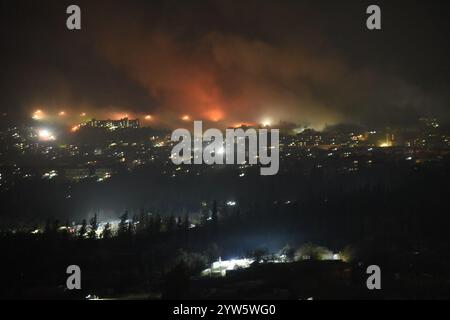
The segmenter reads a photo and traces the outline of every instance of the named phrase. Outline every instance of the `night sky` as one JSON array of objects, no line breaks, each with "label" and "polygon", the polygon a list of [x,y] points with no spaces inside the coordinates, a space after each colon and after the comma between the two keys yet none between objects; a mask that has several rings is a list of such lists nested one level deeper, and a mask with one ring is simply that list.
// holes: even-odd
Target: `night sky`
[{"label": "night sky", "polygon": [[[0,0],[1,49],[0,107],[4,117],[15,118],[28,116],[37,108],[50,112],[64,110],[73,115],[82,112],[98,117],[142,116],[150,113],[158,125],[173,126],[180,117],[187,114],[194,119],[204,119],[227,125],[244,122],[260,122],[268,118],[321,128],[325,125],[343,122],[370,125],[412,124],[419,116],[433,116],[449,121],[450,76],[449,17],[449,1],[267,1],[263,0],[219,1],[124,1],[106,0],[72,1]],[[379,4],[382,10],[382,31],[366,30],[366,9],[369,4]],[[71,4],[80,5],[82,12],[82,31],[66,30],[66,7]]]}]

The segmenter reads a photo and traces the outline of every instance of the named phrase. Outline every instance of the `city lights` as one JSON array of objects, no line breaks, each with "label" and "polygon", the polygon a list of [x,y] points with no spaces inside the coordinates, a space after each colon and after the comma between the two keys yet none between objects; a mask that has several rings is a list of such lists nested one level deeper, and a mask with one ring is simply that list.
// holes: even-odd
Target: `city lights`
[{"label": "city lights", "polygon": [[181,119],[184,121],[189,121],[190,120],[190,116],[188,115],[184,115],[184,117],[183,115]]},{"label": "city lights", "polygon": [[240,123],[235,123],[233,126],[234,128],[247,127],[255,126],[255,123],[247,122],[238,122]]},{"label": "city lights", "polygon": [[66,112],[65,111],[61,111],[58,113],[58,117],[59,115],[61,117],[66,115]]},{"label": "city lights", "polygon": [[44,115],[42,111],[42,110],[39,109],[37,110],[33,113],[32,118],[35,120],[42,120],[44,116]]},{"label": "city lights", "polygon": [[146,120],[152,120],[152,116],[151,115],[147,115],[143,118]]}]

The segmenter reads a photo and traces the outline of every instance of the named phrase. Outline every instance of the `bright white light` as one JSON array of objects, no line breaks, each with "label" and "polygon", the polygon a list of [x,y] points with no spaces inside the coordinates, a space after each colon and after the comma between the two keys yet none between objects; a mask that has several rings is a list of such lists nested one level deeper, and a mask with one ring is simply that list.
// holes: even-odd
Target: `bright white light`
[{"label": "bright white light", "polygon": [[88,300],[99,300],[101,299],[97,296],[93,294],[90,294],[86,296],[85,299]]},{"label": "bright white light", "polygon": [[271,126],[271,122],[272,123],[270,119],[265,119],[262,121],[262,125],[265,127],[267,127]]},{"label": "bright white light", "polygon": [[40,140],[45,141],[55,140],[55,137],[51,131],[47,129],[39,129],[37,133]]},{"label": "bright white light", "polygon": [[217,275],[226,276],[226,272],[229,271],[239,269],[244,269],[250,267],[250,265],[255,261],[252,259],[241,259],[221,260],[219,257],[219,261],[212,263],[211,267],[202,271],[202,275],[205,276]]},{"label": "bright white light", "polygon": [[58,173],[54,170],[52,170],[46,173],[41,177],[44,179],[52,179],[58,176]]},{"label": "bright white light", "polygon": [[236,202],[234,201],[228,201],[227,204],[229,206],[235,206],[236,204]]},{"label": "bright white light", "polygon": [[50,136],[51,135],[49,130],[45,129],[40,129],[42,130],[39,130],[38,134],[40,138],[45,139],[45,138],[49,138]]}]

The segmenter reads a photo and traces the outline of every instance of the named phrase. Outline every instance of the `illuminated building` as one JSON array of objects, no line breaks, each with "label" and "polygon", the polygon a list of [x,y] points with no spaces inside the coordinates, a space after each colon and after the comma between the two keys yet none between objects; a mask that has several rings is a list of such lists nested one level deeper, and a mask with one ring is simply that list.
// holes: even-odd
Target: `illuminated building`
[{"label": "illuminated building", "polygon": [[102,128],[107,129],[113,131],[113,130],[122,129],[136,129],[140,127],[139,119],[134,119],[122,118],[124,119],[116,120],[99,120],[93,119],[85,124],[86,126],[96,128]]},{"label": "illuminated building", "polygon": [[202,271],[202,276],[226,276],[226,272],[232,270],[249,268],[254,261],[253,259],[249,259],[245,258],[244,259],[240,259],[222,260],[219,256],[219,260],[213,263],[212,263],[211,267]]},{"label": "illuminated building", "polygon": [[390,133],[386,134],[386,140],[380,144],[380,147],[384,147],[383,148],[387,147],[391,147],[395,144],[394,143],[395,138],[393,134],[388,134]]}]

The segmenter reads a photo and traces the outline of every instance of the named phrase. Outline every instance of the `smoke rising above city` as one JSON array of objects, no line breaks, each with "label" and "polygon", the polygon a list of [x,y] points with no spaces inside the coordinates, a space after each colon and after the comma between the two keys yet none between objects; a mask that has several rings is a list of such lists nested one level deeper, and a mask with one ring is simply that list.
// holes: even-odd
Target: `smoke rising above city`
[{"label": "smoke rising above city", "polygon": [[[189,4],[176,1],[131,1],[126,3],[111,1],[80,2],[83,9],[83,29],[78,33],[65,33],[64,1],[53,2],[44,8],[31,1],[23,1],[13,10],[2,10],[2,27],[11,30],[5,37],[7,48],[4,58],[7,62],[1,85],[3,111],[11,116],[31,116],[38,108],[56,114],[63,110],[68,113],[67,122],[75,126],[80,121],[74,115],[86,114],[98,118],[145,117],[151,114],[154,127],[177,127],[183,116],[213,122],[218,126],[231,126],[243,123],[260,123],[269,118],[274,124],[283,121],[320,129],[328,124],[349,123],[372,125],[408,124],[422,116],[435,116],[447,121],[448,62],[434,58],[446,56],[449,50],[443,43],[449,23],[438,16],[434,5],[385,7],[383,18],[385,28],[376,35],[358,27],[365,19],[360,14],[365,4],[354,1],[325,8],[324,3],[287,1],[281,3],[248,1],[233,5],[225,1],[197,1]],[[408,16],[412,21],[424,16],[433,18],[438,22],[433,25],[411,26],[396,16]],[[400,32],[406,28],[412,29],[406,37]],[[7,2],[3,5],[8,9],[12,2]]]}]

